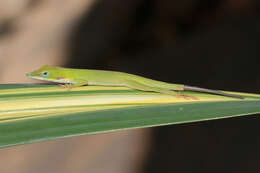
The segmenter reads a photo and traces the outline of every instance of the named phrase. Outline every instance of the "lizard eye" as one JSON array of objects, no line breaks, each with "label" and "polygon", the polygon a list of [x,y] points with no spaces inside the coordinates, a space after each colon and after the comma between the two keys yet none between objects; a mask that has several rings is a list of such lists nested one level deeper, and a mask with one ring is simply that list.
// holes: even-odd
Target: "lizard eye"
[{"label": "lizard eye", "polygon": [[43,77],[47,77],[51,74],[49,72],[45,71],[46,72],[42,72],[41,74]]}]

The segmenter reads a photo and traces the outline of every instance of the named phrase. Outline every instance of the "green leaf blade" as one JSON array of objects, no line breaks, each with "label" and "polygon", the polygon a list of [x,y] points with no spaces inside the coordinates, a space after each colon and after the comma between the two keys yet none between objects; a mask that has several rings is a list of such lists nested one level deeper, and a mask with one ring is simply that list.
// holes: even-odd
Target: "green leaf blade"
[{"label": "green leaf blade", "polygon": [[191,122],[218,119],[260,113],[260,97],[256,94],[247,94],[239,93],[246,97],[244,100],[192,92],[186,93],[197,97],[199,100],[186,100],[156,93],[136,91],[120,87],[83,87],[70,91],[59,88],[55,86],[45,85],[35,85],[31,86],[23,85],[14,85],[0,86],[0,123],[0,147],[3,147],[51,139],[88,134],[92,134],[117,130],[139,128]]}]

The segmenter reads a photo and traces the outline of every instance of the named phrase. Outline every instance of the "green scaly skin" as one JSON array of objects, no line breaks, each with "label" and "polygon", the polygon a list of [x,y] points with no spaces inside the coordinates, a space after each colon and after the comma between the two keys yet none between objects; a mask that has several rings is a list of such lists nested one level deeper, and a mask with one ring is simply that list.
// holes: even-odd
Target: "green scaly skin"
[{"label": "green scaly skin", "polygon": [[[61,84],[65,87],[71,88],[74,87],[79,87],[85,85],[113,86],[121,86],[144,91],[149,91],[156,92],[169,95],[178,96],[196,99],[195,97],[190,96],[180,95],[179,92],[186,90],[184,85],[180,84],[173,84],[159,81],[150,79],[136,75],[120,72],[100,70],[78,69],[65,68],[53,66],[44,65],[39,69],[25,75],[28,77],[35,79],[47,81],[54,82]],[[239,98],[240,96],[225,93],[220,91],[213,90],[209,91],[208,89],[208,93],[212,93],[222,95]],[[203,88],[189,87],[188,90],[191,91],[199,91]],[[207,90],[206,88],[202,90]]]}]

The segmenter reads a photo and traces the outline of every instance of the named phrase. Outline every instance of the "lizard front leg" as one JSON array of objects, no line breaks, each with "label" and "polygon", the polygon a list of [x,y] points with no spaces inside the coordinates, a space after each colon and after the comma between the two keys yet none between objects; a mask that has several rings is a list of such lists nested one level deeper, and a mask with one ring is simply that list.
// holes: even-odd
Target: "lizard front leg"
[{"label": "lizard front leg", "polygon": [[72,88],[83,86],[86,85],[88,85],[88,82],[87,81],[79,80],[81,81],[77,81],[74,83],[70,83],[62,84],[58,85],[62,88],[67,88],[69,92]]}]

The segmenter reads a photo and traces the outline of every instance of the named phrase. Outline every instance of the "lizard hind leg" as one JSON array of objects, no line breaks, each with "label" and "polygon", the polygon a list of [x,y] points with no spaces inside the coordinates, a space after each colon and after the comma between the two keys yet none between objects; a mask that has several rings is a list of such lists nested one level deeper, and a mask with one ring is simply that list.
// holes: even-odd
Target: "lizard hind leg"
[{"label": "lizard hind leg", "polygon": [[199,100],[198,99],[198,98],[194,96],[192,96],[186,95],[181,93],[184,91],[178,91],[178,96],[176,97],[181,97],[187,99]]},{"label": "lizard hind leg", "polygon": [[127,87],[138,90],[146,91],[150,91],[164,94],[169,95],[171,95],[178,98],[191,99],[198,99],[196,98],[195,97],[181,94],[178,94],[180,93],[172,90],[168,90],[163,88],[148,86],[138,82],[132,81],[127,81]]}]

